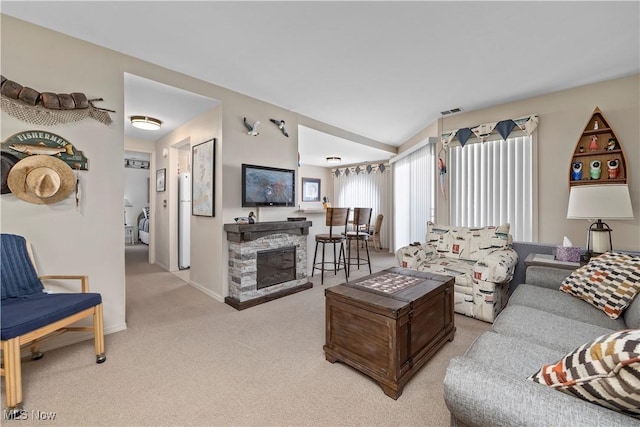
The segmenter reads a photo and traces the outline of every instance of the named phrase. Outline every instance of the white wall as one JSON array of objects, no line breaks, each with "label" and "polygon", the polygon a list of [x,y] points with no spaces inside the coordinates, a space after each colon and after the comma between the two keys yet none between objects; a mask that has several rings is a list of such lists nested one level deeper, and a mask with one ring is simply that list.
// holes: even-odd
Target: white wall
[{"label": "white wall", "polygon": [[[443,127],[447,130],[533,114],[539,114],[539,124],[536,137],[538,157],[538,164],[536,185],[539,197],[536,213],[538,217],[538,242],[560,245],[565,234],[575,245],[586,246],[586,237],[589,224],[586,220],[570,220],[566,219],[569,191],[568,177],[573,151],[595,108],[599,107],[615,132],[626,155],[629,187],[635,219],[628,221],[606,221],[613,229],[614,249],[640,250],[640,129],[638,125],[640,114],[640,74],[630,76],[576,88],[484,109],[445,117]],[[398,151],[402,152],[429,136],[437,136],[439,123],[435,123],[421,131],[402,145]],[[447,202],[438,191],[437,222],[448,223]]]},{"label": "white wall", "polygon": [[[219,290],[222,296],[228,296],[228,259],[226,235],[222,230],[223,223],[233,223],[235,217],[248,215],[251,210],[255,212],[260,222],[285,220],[290,216],[296,216],[297,206],[249,209],[241,207],[241,164],[245,163],[297,170],[298,136],[298,122],[296,113],[238,94],[232,99],[223,99],[222,133],[225,138],[219,149],[221,162],[215,176],[224,182],[220,192],[220,200],[216,194],[216,204],[224,207],[221,216],[216,215],[221,220],[219,233],[200,236],[213,258],[222,260],[219,271],[210,271],[217,277],[209,279],[221,284]],[[242,117],[250,117],[261,122],[260,135],[254,137],[247,134]],[[285,137],[277,127],[269,121],[270,118],[284,120],[289,137]]]},{"label": "white wall", "polygon": [[174,145],[178,159],[178,167],[177,174],[186,173],[191,173],[191,147],[189,141],[185,141],[185,144],[180,146],[180,143],[178,143],[178,148],[174,143]]},{"label": "white wall", "polygon": [[[297,196],[298,204],[302,210],[315,210],[315,212],[300,212],[293,216],[305,216],[307,220],[312,222],[312,226],[310,227],[307,242],[307,255],[308,253],[307,263],[309,274],[311,274],[315,247],[315,235],[323,233],[328,233],[328,228],[325,224],[326,220],[326,215],[324,211],[318,212],[322,207],[322,202],[302,202],[302,177],[321,179],[321,192],[320,197],[327,196],[330,201],[335,199],[333,198],[334,191],[333,180],[330,169],[316,166],[301,164],[298,173],[296,185],[297,185]],[[321,256],[319,251],[319,257]]]},{"label": "white wall", "polygon": [[331,202],[334,200],[334,186],[330,168],[301,164],[298,173],[296,185],[297,197],[298,203],[301,209],[322,209],[322,202],[302,202],[302,178],[313,178],[321,180],[320,190],[320,198],[322,201],[322,197],[327,196]]},{"label": "white wall", "polygon": [[[92,290],[103,295],[106,333],[125,328],[125,284],[123,243],[124,155],[124,72],[129,73],[219,100],[221,106],[197,118],[163,139],[154,147],[136,151],[156,150],[151,159],[151,181],[154,188],[156,169],[166,168],[169,177],[177,174],[177,163],[162,157],[162,149],[188,139],[191,146],[216,136],[216,160],[215,217],[192,217],[192,252],[191,279],[194,286],[218,300],[227,296],[227,245],[223,225],[249,213],[241,207],[241,162],[292,169],[297,169],[298,117],[296,113],[231,91],[1,14],[1,60],[3,76],[38,90],[61,93],[82,92],[91,98],[102,97],[101,107],[113,109],[111,126],[106,126],[91,119],[69,124],[42,128],[65,138],[85,152],[90,161],[90,171],[80,173],[83,196],[78,212],[71,198],[57,204],[44,206],[25,203],[10,195],[1,196],[0,223],[3,232],[23,234],[34,243],[38,265],[42,273],[88,274]],[[640,158],[638,122],[638,76],[485,110],[450,119],[445,127],[495,120],[532,113],[541,114],[539,156],[544,162],[539,175],[540,203],[540,241],[555,242],[565,234],[578,244],[583,244],[586,225],[579,221],[566,220],[567,170],[575,143],[594,108],[600,106],[626,150],[635,221],[613,223],[615,241],[623,248],[634,249],[640,247],[640,175],[634,167]],[[167,180],[167,192],[151,194],[151,204],[155,209],[157,222],[152,226],[150,258],[157,247],[157,261],[169,270],[175,257],[175,224],[166,212],[177,199],[174,180]],[[2,112],[0,139],[5,140],[16,132],[41,128],[18,120]],[[281,220],[297,215],[296,208],[262,208],[257,211],[259,221]],[[248,136],[242,120],[246,115],[264,123],[258,137]],[[290,137],[286,138],[268,118],[285,120]],[[147,145],[127,140],[127,150],[133,145]]]},{"label": "white wall", "polygon": [[0,129],[0,137],[3,141],[16,132],[42,129],[62,136],[83,152],[89,160],[89,170],[80,172],[82,199],[77,211],[72,197],[53,205],[38,205],[26,203],[9,194],[1,196],[1,232],[25,235],[33,244],[40,274],[88,274],[91,290],[102,294],[104,306],[104,324],[106,333],[125,329],[124,254],[123,210],[124,186],[123,161],[123,80],[121,64],[116,54],[20,21],[2,15],[1,36],[1,52],[2,74],[7,78],[42,92],[49,91],[60,93],[83,92],[90,98],[105,98],[98,106],[117,111],[111,114],[113,122],[109,127],[92,119],[56,126],[42,126],[27,123],[3,113]]},{"label": "white wall", "polygon": [[[25,203],[10,195],[3,195],[0,210],[2,231],[26,235],[33,242],[41,271],[51,273],[89,274],[92,289],[102,294],[104,302],[104,325],[107,333],[125,328],[125,284],[123,238],[123,206],[125,182],[123,169],[124,147],[124,73],[129,73],[221,101],[220,106],[196,118],[153,144],[135,140],[126,140],[127,150],[151,153],[151,183],[150,204],[152,212],[150,260],[168,269],[177,268],[176,217],[168,212],[177,208],[177,185],[172,178],[177,175],[178,164],[177,151],[172,146],[188,141],[190,147],[213,137],[217,139],[215,169],[215,217],[192,217],[191,281],[194,286],[220,301],[228,294],[227,245],[223,224],[233,222],[234,216],[247,216],[248,210],[241,208],[241,162],[292,169],[297,169],[298,137],[298,115],[293,112],[128,56],[0,14],[2,75],[37,90],[61,93],[83,92],[90,98],[104,97],[100,106],[114,110],[112,125],[106,126],[90,119],[60,126],[46,127],[47,131],[59,134],[85,152],[89,159],[90,171],[81,173],[83,197],[79,212],[75,208],[71,198],[55,205],[43,206]],[[3,141],[16,132],[41,128],[26,123],[2,113],[0,136]],[[296,214],[296,208],[262,208],[257,211],[259,221],[283,220]],[[259,137],[248,136],[242,120],[246,116],[264,122]],[[162,193],[155,193],[155,170],[167,168],[167,190]],[[269,122],[270,118],[285,120],[289,138],[285,137],[276,126]],[[162,154],[162,148],[170,149],[166,159]],[[56,64],[44,68],[42,64]]]},{"label": "white wall", "polygon": [[[191,147],[216,137],[218,151],[222,141],[221,128],[221,115],[222,107],[219,106],[200,115],[156,142],[156,169],[166,168],[166,191],[157,193],[155,206],[156,218],[152,220],[156,230],[156,262],[169,271],[178,271],[177,247],[178,173],[190,167]],[[212,242],[201,236],[212,236],[221,233],[221,223],[220,218],[222,207],[216,202],[216,217],[207,217],[191,216],[191,259],[190,276],[192,284],[218,299],[223,299],[220,287],[215,285],[221,281],[210,274],[210,269],[220,261],[214,260],[208,248]],[[219,178],[216,184],[216,191],[223,185]],[[167,149],[167,157],[162,156],[163,150]],[[220,163],[218,157],[216,164]]]}]

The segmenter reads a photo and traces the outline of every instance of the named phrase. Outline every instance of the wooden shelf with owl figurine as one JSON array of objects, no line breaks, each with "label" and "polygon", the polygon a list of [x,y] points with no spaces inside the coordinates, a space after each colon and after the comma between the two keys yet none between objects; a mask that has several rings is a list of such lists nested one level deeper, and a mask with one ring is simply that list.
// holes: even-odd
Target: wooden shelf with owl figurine
[{"label": "wooden shelf with owl figurine", "polygon": [[600,109],[596,107],[577,143],[572,158],[569,173],[569,186],[599,184],[627,184],[627,172],[625,155],[619,140],[610,126]]}]

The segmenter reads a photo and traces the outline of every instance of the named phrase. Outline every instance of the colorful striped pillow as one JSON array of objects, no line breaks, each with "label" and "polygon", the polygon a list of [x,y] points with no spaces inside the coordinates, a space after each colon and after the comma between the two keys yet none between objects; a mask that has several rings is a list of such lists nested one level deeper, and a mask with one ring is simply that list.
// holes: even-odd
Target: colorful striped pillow
[{"label": "colorful striped pillow", "polygon": [[570,276],[565,279],[560,287],[560,290],[582,299],[597,308],[603,311],[612,319],[617,319],[640,291],[640,257],[635,257],[621,253],[607,252],[590,260],[589,263],[573,271]]},{"label": "colorful striped pillow", "polygon": [[539,371],[532,375],[528,379],[610,409],[618,411],[636,418],[640,418],[640,329],[620,331],[599,337],[594,340],[579,347],[554,364],[544,365]]}]

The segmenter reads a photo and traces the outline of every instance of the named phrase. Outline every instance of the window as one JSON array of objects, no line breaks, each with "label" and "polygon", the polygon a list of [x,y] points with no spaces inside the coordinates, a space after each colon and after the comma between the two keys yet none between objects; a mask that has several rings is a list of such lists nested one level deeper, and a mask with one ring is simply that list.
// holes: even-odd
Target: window
[{"label": "window", "polygon": [[400,248],[416,241],[423,242],[426,236],[427,221],[434,221],[436,188],[435,151],[435,144],[430,141],[425,145],[406,155],[400,155],[393,159],[394,213],[394,249]]},{"label": "window", "polygon": [[[345,173],[345,169],[340,169],[341,173],[336,174],[333,170],[334,182],[334,189],[335,201],[332,201],[332,206],[349,207],[353,208],[358,207],[369,207],[373,209],[371,223],[375,225],[375,220],[378,214],[384,214],[383,225],[381,229],[380,238],[381,247],[388,248],[389,239],[386,224],[389,224],[391,192],[391,176],[388,165],[381,169],[377,166],[370,171],[368,166],[363,165],[358,168],[348,168],[350,173]],[[361,172],[351,172],[355,169],[359,169]]]},{"label": "window", "polygon": [[497,140],[451,147],[448,168],[450,179],[450,224],[457,226],[477,227],[510,223],[512,237],[517,241],[533,241],[533,142],[531,136],[510,137],[506,140]]}]

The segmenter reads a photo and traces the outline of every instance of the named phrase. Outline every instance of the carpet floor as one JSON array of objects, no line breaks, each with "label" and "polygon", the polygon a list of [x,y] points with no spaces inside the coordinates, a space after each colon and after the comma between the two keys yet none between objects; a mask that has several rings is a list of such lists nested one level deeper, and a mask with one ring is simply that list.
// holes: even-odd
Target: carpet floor
[{"label": "carpet floor", "polygon": [[[377,383],[346,365],[326,362],[322,348],[325,338],[324,289],[343,282],[343,274],[325,276],[325,283],[321,287],[318,273],[312,280],[313,288],[241,311],[208,297],[175,275],[147,263],[148,254],[146,245],[126,246],[126,317],[128,329],[105,336],[107,360],[102,366],[95,364],[92,341],[86,341],[47,352],[42,360],[23,364],[24,407],[27,419],[9,421],[2,419],[4,425],[92,426],[449,426],[449,413],[443,400],[443,381],[448,361],[454,356],[464,353],[477,336],[491,327],[488,323],[456,315],[455,320],[457,329],[454,341],[446,344],[407,384],[398,401],[387,397]],[[396,265],[395,257],[385,252],[372,252],[373,272]],[[354,278],[369,274],[367,269],[351,272]],[[5,397],[3,381],[2,388],[3,409]]]}]

